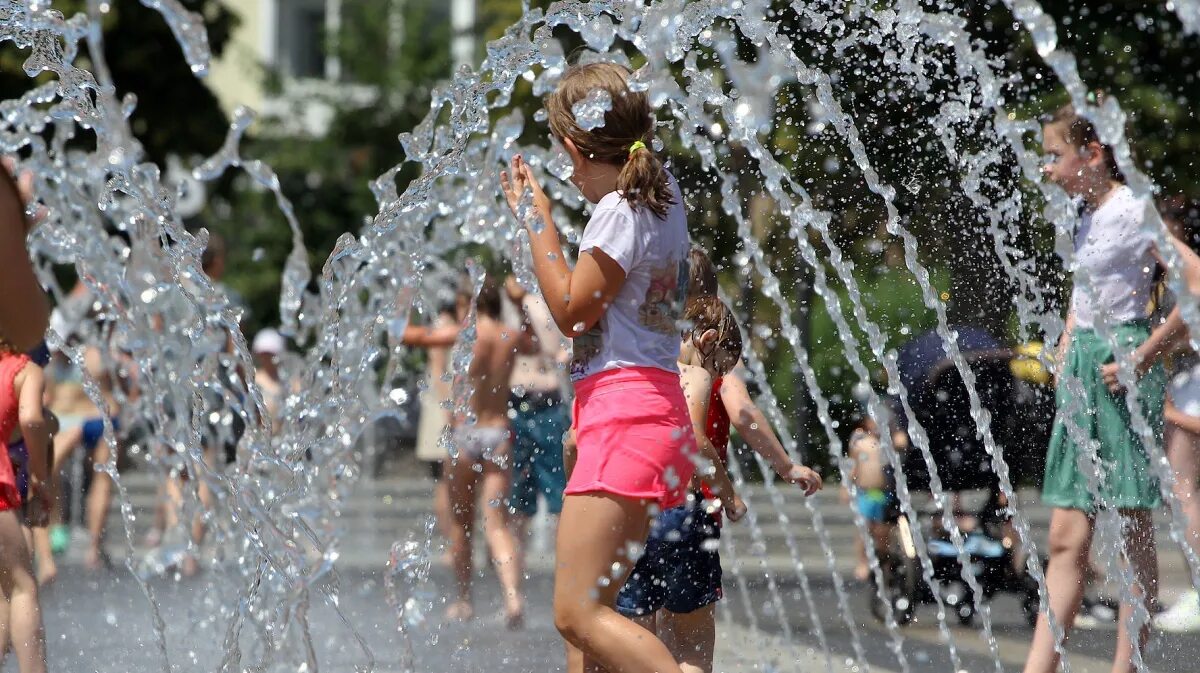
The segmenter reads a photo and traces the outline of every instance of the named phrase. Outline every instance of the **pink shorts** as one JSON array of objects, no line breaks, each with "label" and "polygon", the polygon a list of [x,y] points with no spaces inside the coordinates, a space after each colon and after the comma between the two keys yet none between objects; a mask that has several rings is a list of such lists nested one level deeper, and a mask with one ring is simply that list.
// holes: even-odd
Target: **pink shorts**
[{"label": "pink shorts", "polygon": [[638,367],[608,370],[593,375],[575,383],[574,415],[577,449],[577,460],[564,494],[603,492],[628,497],[655,501],[664,509],[679,505],[684,501],[694,470],[692,458],[696,446],[690,417],[678,374],[655,368]]}]

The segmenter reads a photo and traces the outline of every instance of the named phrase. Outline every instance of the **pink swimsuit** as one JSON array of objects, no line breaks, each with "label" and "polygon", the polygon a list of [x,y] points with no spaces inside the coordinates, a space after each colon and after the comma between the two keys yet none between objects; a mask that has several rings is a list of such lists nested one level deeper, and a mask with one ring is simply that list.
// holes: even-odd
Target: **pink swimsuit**
[{"label": "pink swimsuit", "polygon": [[[15,387],[15,378],[25,366],[31,362],[25,354],[2,354],[0,358],[0,436],[7,445],[19,423],[19,403]],[[0,454],[0,512],[21,507],[22,503],[12,463],[6,450]]]}]

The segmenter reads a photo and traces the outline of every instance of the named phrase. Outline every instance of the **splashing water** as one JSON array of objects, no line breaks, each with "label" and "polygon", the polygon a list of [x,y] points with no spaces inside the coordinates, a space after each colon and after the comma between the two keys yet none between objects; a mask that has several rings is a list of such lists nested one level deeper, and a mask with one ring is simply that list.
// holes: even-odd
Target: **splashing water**
[{"label": "splashing water", "polygon": [[[536,97],[551,91],[568,64],[554,31],[568,31],[585,44],[580,61],[638,62],[631,87],[646,92],[660,119],[656,151],[671,141],[695,158],[694,172],[710,180],[687,190],[688,203],[710,204],[737,222],[747,279],[777,310],[778,330],[762,321],[746,327],[779,336],[792,354],[843,483],[850,483],[828,391],[821,389],[805,338],[793,318],[797,304],[763,249],[770,244],[743,203],[744,184],[754,181],[823,304],[872,417],[886,418],[885,401],[872,385],[873,372],[883,369],[909,420],[909,435],[930,474],[929,489],[972,595],[989,653],[1002,670],[993,624],[926,431],[917,420],[887,335],[875,319],[830,213],[790,174],[786,151],[766,137],[798,116],[850,156],[862,184],[886,213],[884,228],[901,244],[903,263],[933,316],[945,355],[967,385],[972,423],[1005,496],[1018,502],[1003,448],[914,235],[901,213],[902,193],[880,175],[860,118],[844,109],[837,60],[871,58],[873,67],[938,112],[907,130],[931,141],[957,170],[955,187],[986,221],[999,266],[1014,285],[1020,337],[1041,331],[1052,344],[1064,328],[1047,297],[1054,294],[1013,239],[1032,215],[1058,225],[1057,253],[1070,264],[1075,209],[1061,191],[1044,183],[1026,142],[1038,129],[1010,114],[1012,88],[954,11],[902,0],[889,7],[857,2],[839,8],[796,0],[776,7],[757,0],[637,3],[568,0],[528,11],[488,48],[478,71],[466,66],[433,92],[430,114],[399,141],[421,175],[399,192],[396,166],[370,184],[380,209],[358,235],[342,235],[321,270],[314,293],[298,216],[272,168],[240,155],[240,141],[254,116],[238,109],[223,147],[194,171],[201,181],[238,169],[273,194],[292,234],[279,305],[285,331],[307,350],[284,368],[296,391],[286,399],[278,432],[272,433],[239,324],[239,310],[199,268],[206,235],[186,232],[158,167],[148,162],[127,121],[138,101],[119,92],[104,62],[101,2],[68,19],[43,3],[0,0],[0,37],[29,52],[24,73],[53,79],[4,104],[0,148],[34,173],[37,198],[49,214],[30,239],[42,281],[62,300],[51,266],[74,265],[108,326],[87,332],[84,341],[136,367],[141,397],[120,400],[127,415],[141,419],[157,444],[151,466],[162,473],[194,476],[183,519],[202,514],[217,550],[214,613],[201,618],[226,629],[219,670],[317,669],[320,662],[307,621],[313,598],[339,616],[372,671],[375,655],[339,607],[337,572],[341,506],[361,475],[355,444],[380,414],[400,413],[398,337],[413,306],[430,306],[426,282],[464,240],[483,244],[512,259],[521,284],[533,287],[526,234],[498,196],[496,174],[518,152],[540,173],[569,241],[578,241],[576,212],[585,208],[562,148],[523,144],[545,112],[526,114],[513,103],[517,83],[528,80]],[[1136,194],[1150,197],[1153,186],[1134,164],[1123,132],[1124,114],[1114,100],[1091,106],[1073,58],[1061,49],[1053,19],[1033,0],[1004,4],[1115,155]],[[429,523],[422,538],[412,537],[393,546],[385,582],[407,653],[403,670],[413,670],[412,638],[429,610]],[[167,21],[195,75],[206,72],[210,55],[201,20],[175,0],[141,0]],[[854,652],[846,666],[869,669],[864,647],[818,504],[806,503]],[[1129,405],[1173,511],[1172,537],[1185,540],[1164,454],[1130,392]],[[833,669],[825,626],[796,539],[789,531],[787,549],[829,671]],[[237,419],[245,461],[229,472],[210,467],[203,454],[214,428],[228,435]],[[152,576],[179,562],[170,559],[135,573],[151,606],[162,669],[172,669]],[[453,411],[467,415],[470,329],[452,354]],[[1127,594],[1134,580],[1113,552],[1120,521],[1099,517],[1101,558]],[[599,128],[613,101],[595,91],[571,109],[581,129]],[[782,431],[785,418],[756,352],[747,358],[769,418]],[[883,432],[883,453],[896,470],[900,509],[913,521],[918,518],[897,449]],[[1012,523],[1031,549],[1027,571],[1037,582],[1045,609],[1045,584],[1028,518],[1014,505]],[[936,591],[937,627],[954,671],[964,667],[943,599]],[[770,603],[789,642],[795,636],[776,577],[767,575]],[[904,671],[911,669],[890,603],[885,616],[890,648]],[[821,35],[831,57],[806,63],[794,43],[807,35]],[[1200,33],[1200,6],[1190,0],[1169,3],[1187,32]],[[883,570],[861,514],[853,516],[879,587]],[[937,584],[922,532],[914,528],[920,572],[930,587]],[[767,499],[786,531],[785,493],[768,476]],[[765,501],[747,517],[752,543],[762,546]],[[1029,204],[1004,170],[1034,185],[1045,204]],[[751,628],[759,627],[742,571],[734,573]],[[1146,222],[1173,268],[1178,264],[1153,215]],[[51,334],[51,344],[82,366],[83,353]],[[123,504],[130,569],[133,565],[132,511]],[[912,197],[928,192],[915,174],[900,183]],[[214,494],[214,505],[202,507],[194,490],[201,483]],[[1200,586],[1200,563],[1184,545],[1194,582]],[[1200,308],[1186,306],[1185,321],[1200,325]],[[473,266],[469,277],[477,292],[484,272]],[[101,391],[90,381],[86,392],[100,406]],[[114,459],[104,469],[121,483]],[[1122,379],[1132,391],[1133,372],[1122,370]],[[801,446],[784,438],[797,461]]]}]

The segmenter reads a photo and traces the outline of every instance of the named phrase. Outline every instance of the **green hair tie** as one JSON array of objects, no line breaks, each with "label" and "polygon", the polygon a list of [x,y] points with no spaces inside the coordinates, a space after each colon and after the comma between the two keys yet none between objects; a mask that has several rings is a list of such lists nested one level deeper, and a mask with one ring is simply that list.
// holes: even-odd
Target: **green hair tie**
[{"label": "green hair tie", "polygon": [[630,147],[629,152],[630,156],[639,149],[645,149],[647,148],[646,144],[642,140],[635,141]]}]

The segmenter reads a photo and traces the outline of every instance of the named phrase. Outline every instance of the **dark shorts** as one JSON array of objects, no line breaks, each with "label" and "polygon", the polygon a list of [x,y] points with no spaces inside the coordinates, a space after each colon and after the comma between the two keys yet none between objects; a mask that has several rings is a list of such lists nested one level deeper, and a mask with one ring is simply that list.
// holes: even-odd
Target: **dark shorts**
[{"label": "dark shorts", "polygon": [[444,466],[443,461],[432,461],[427,463],[429,467],[431,478],[435,481],[440,481],[444,473]]},{"label": "dark shorts", "polygon": [[29,475],[28,450],[23,438],[7,445],[10,460],[12,464],[17,487],[22,503],[26,503],[28,498]]},{"label": "dark shorts", "polygon": [[569,415],[566,407],[555,395],[549,398],[513,398],[515,416],[512,422],[512,460],[513,468],[510,507],[514,512],[529,516],[536,514],[539,493],[545,498],[548,511],[553,514],[561,513],[566,479],[562,451],[562,438],[569,425]]},{"label": "dark shorts", "polygon": [[[82,425],[82,437],[81,441],[83,449],[89,454],[95,450],[104,435],[104,419],[100,417],[96,417],[86,420]],[[110,418],[114,431],[120,430],[120,426],[117,418]]]},{"label": "dark shorts", "polygon": [[722,573],[718,550],[721,528],[716,517],[704,511],[698,496],[685,505],[667,510],[654,519],[645,550],[630,574],[616,601],[616,611],[627,617],[645,616],[662,609],[679,614],[689,613],[712,604],[722,598]]}]

